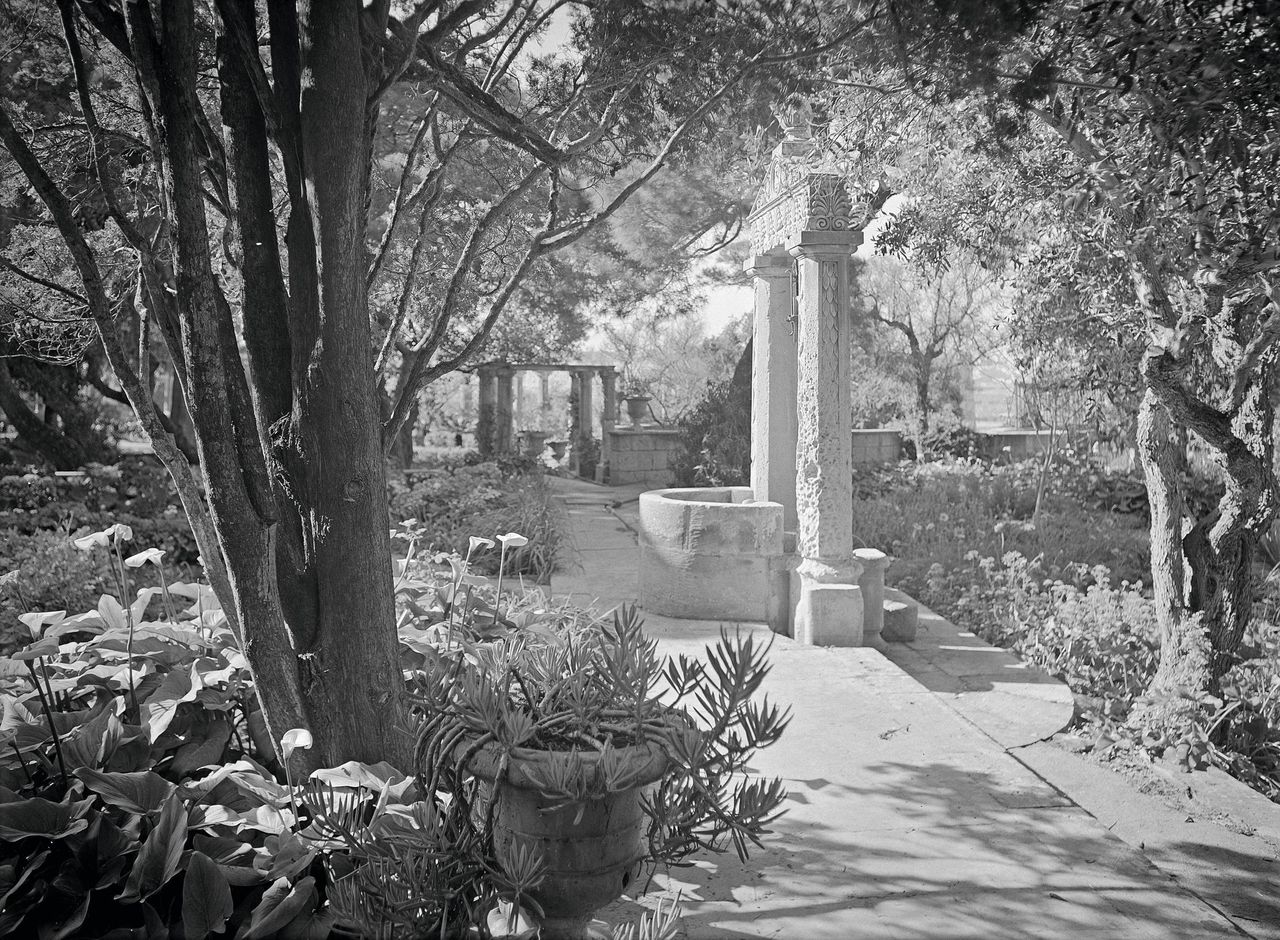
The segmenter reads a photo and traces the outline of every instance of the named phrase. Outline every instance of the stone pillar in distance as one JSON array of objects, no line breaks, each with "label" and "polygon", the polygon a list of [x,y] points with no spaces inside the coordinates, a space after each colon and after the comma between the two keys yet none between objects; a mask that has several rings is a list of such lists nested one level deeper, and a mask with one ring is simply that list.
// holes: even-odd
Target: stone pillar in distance
[{"label": "stone pillar in distance", "polygon": [[753,324],[751,469],[750,483],[755,500],[777,502],[783,506],[784,530],[794,532],[797,528],[796,490],[797,394],[797,330],[794,274],[796,265],[786,253],[776,253],[749,256],[743,268],[754,276],[755,301]]},{"label": "stone pillar in distance", "polygon": [[613,367],[603,367],[599,372],[602,388],[602,400],[600,456],[595,476],[597,482],[605,484],[611,457],[611,432],[615,429],[618,411],[617,398],[617,374]]},{"label": "stone pillar in distance", "polygon": [[571,389],[570,395],[572,404],[570,409],[572,425],[569,429],[570,446],[571,450],[569,462],[569,469],[574,475],[579,475],[581,468],[581,459],[580,428],[581,416],[582,372],[576,369],[570,371]]},{"label": "stone pillar in distance", "polygon": [[542,370],[539,374],[540,414],[540,429],[545,430],[550,430],[551,397],[550,392],[550,375]]},{"label": "stone pillar in distance", "polygon": [[[584,369],[578,372],[579,382],[578,412],[579,416],[575,448],[583,454],[593,438],[594,415],[593,388],[594,370]],[[594,480],[594,468],[579,466],[579,475],[586,477],[588,469]]]},{"label": "stone pillar in distance", "polygon": [[853,555],[849,321],[850,309],[848,282],[851,254],[861,239],[859,234],[846,231],[803,230],[788,247],[797,264],[799,278],[797,364],[797,402],[798,432],[795,469],[798,525],[797,551],[800,561],[792,576],[793,638],[812,645],[855,646],[863,644],[863,601],[858,582],[863,568]]},{"label": "stone pillar in distance", "polygon": [[495,443],[495,452],[501,454],[507,454],[513,452],[513,432],[514,428],[513,401],[513,389],[514,369],[504,364],[497,371],[497,394],[495,422],[496,426]]},{"label": "stone pillar in distance", "polygon": [[481,456],[487,458],[494,454],[496,442],[496,403],[497,397],[496,376],[491,366],[480,366],[476,371],[479,386],[476,432],[476,442],[477,450]]}]

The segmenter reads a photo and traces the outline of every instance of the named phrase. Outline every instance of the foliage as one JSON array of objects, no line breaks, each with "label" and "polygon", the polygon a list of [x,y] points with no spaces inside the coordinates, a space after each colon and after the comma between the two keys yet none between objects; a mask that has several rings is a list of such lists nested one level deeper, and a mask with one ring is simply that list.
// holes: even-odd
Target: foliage
[{"label": "foliage", "polygon": [[[1046,501],[1037,524],[1032,524],[1039,467],[1034,460],[1004,466],[963,460],[880,469],[859,467],[855,480],[855,536],[868,546],[888,551],[895,559],[889,571],[890,580],[912,594],[925,591],[929,568],[936,563],[949,570],[967,567],[964,558],[971,551],[998,558],[1013,550],[1027,557],[1040,557],[1048,577],[1069,580],[1073,562],[1104,563],[1120,578],[1134,582],[1147,578],[1150,550],[1142,514],[1082,510],[1076,494],[1076,472],[1068,467],[1051,477]],[[1102,471],[1089,471],[1101,479],[1108,478]]]},{"label": "foliage", "polygon": [[[463,459],[443,459],[405,475],[403,482],[392,478],[388,482],[390,516],[396,520],[413,520],[420,546],[431,551],[465,553],[470,535],[512,529],[529,535],[529,544],[516,550],[508,560],[508,573],[532,576],[538,583],[547,583],[555,566],[560,537],[555,522],[555,511],[543,472],[525,458],[507,458],[470,463]],[[478,570],[494,574],[494,559],[486,555],[476,560]]]},{"label": "foliage", "polygon": [[415,703],[422,717],[417,740],[418,767],[430,790],[445,789],[455,795],[450,807],[459,826],[473,826],[479,839],[491,839],[491,816],[471,809],[488,799],[473,764],[486,746],[500,756],[501,767],[537,752],[549,752],[548,763],[521,767],[542,796],[562,806],[572,806],[637,787],[637,767],[627,762],[628,748],[658,747],[666,762],[655,789],[641,801],[648,821],[646,862],[651,865],[679,864],[697,850],[723,851],[732,845],[743,860],[776,818],[785,793],[778,780],[743,779],[743,773],[756,750],[777,741],[789,718],[766,700],[751,701],[768,671],[764,651],[749,638],[722,636],[717,646],[707,648],[706,663],[681,655],[675,659],[659,659],[656,642],[645,638],[634,607],[615,613],[611,622],[566,631],[537,622],[497,629],[490,623],[439,624],[418,676]]},{"label": "foliage", "polygon": [[640,395],[652,398],[650,406],[655,417],[664,424],[680,425],[703,396],[708,385],[718,384],[729,378],[745,343],[746,324],[741,321],[731,324],[717,336],[707,336],[701,311],[680,314],[650,306],[649,310],[627,312],[626,318],[602,324],[601,352],[604,361],[616,361],[622,368],[621,397]]},{"label": "foliage", "polygon": [[744,485],[749,481],[751,452],[750,447],[751,432],[750,389],[731,381],[708,386],[703,398],[686,417],[680,428],[680,448],[672,460],[672,470],[678,486],[705,486]]},{"label": "foliage", "polygon": [[1246,654],[1227,672],[1218,695],[1201,695],[1194,708],[1171,721],[1168,714],[1141,709],[1160,658],[1159,630],[1154,605],[1139,581],[1114,583],[1106,565],[1071,564],[1066,579],[1046,577],[1041,561],[1010,550],[998,559],[971,550],[960,567],[931,566],[923,599],[954,622],[1019,655],[1067,683],[1076,697],[1075,725],[1099,752],[1138,751],[1150,758],[1163,757],[1184,768],[1201,767],[1212,762],[1280,802],[1280,628],[1268,620],[1255,621],[1245,644]]},{"label": "foliage", "polygon": [[[117,525],[77,539],[77,550],[110,558],[113,589],[85,614],[31,611],[23,616],[30,643],[0,663],[0,696],[5,718],[0,744],[0,880],[5,896],[0,935],[79,936],[91,924],[94,936],[232,935],[247,939],[285,936],[369,935],[407,937],[487,936],[486,919],[523,876],[502,869],[449,801],[384,763],[349,762],[298,778],[277,759],[258,706],[248,665],[209,586],[170,581],[159,552],[141,551],[126,558],[131,532]],[[479,630],[593,637],[602,629],[590,615],[571,607],[548,609],[536,591],[507,599],[484,583],[466,584],[466,560],[444,567],[420,561],[404,528],[410,546],[396,590],[401,602],[400,651],[407,677],[439,657],[441,632],[479,644]],[[618,936],[669,937],[669,915],[654,923],[619,927]],[[310,733],[296,728],[281,737],[283,760],[312,745]],[[764,678],[760,653],[748,650],[751,677]],[[394,920],[408,927],[371,935],[369,925]],[[523,537],[507,534],[503,545],[517,546]]]}]

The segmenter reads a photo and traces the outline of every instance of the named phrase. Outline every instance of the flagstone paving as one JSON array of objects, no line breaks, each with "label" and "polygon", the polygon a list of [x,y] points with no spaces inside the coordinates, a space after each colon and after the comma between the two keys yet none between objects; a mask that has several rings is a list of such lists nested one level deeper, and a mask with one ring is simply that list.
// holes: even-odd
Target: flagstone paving
[{"label": "flagstone paving", "polygon": [[[752,771],[784,778],[789,791],[786,815],[745,864],[732,855],[699,857],[694,865],[657,878],[663,890],[611,906],[604,918],[616,922],[677,893],[683,908],[682,936],[691,940],[742,938],[1194,938],[1278,936],[1277,871],[1272,843],[1244,838],[1211,857],[1237,867],[1235,873],[1186,863],[1197,847],[1166,840],[1171,866],[1159,868],[1051,782],[1061,761],[1038,743],[1061,729],[1072,717],[1071,695],[1061,684],[923,610],[918,640],[878,650],[807,647],[771,633],[761,624],[727,625],[773,641],[767,695],[791,709],[792,723],[778,744],[759,754]],[[565,570],[552,578],[553,593],[606,609],[637,599],[635,497],[644,487],[610,488],[556,478],[566,532]],[[645,615],[646,627],[665,653],[697,653],[718,635],[723,624]],[[1025,748],[1035,760],[1017,759]]]}]

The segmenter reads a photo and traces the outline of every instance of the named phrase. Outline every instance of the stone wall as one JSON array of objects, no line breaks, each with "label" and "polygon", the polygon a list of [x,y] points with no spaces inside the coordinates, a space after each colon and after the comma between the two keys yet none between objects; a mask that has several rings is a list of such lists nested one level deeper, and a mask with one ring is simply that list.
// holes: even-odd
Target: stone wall
[{"label": "stone wall", "polygon": [[902,441],[900,431],[888,429],[853,429],[852,434],[852,461],[854,465],[891,465],[897,463],[901,456]]},{"label": "stone wall", "polygon": [[673,481],[671,463],[679,448],[679,431],[661,428],[645,428],[638,430],[612,430],[608,432],[609,473],[608,480],[609,485],[621,485],[644,483],[659,487],[669,486]]}]

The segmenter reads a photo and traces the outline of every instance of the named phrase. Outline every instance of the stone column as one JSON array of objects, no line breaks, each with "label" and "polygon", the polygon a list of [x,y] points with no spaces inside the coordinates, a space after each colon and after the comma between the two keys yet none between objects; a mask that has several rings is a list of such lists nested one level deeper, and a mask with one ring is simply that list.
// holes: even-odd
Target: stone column
[{"label": "stone column", "polygon": [[572,402],[577,403],[571,406],[571,415],[572,425],[569,429],[570,446],[571,450],[569,465],[570,471],[576,475],[580,473],[581,464],[580,425],[582,386],[582,373],[578,370],[570,370],[571,387],[570,396]]},{"label": "stone column", "polygon": [[[594,370],[579,370],[578,426],[577,430],[576,447],[583,454],[593,438],[594,417],[593,388]],[[589,473],[594,480],[595,467],[579,465],[579,474],[586,477]]]},{"label": "stone column", "polygon": [[596,474],[596,481],[602,483],[608,482],[606,478],[611,458],[611,433],[615,428],[617,416],[617,405],[616,372],[611,366],[599,370],[602,387],[601,442],[600,458]]},{"label": "stone column", "polygon": [[549,382],[550,375],[543,370],[539,375],[540,428],[544,430],[550,430],[550,422],[551,402]]},{"label": "stone column", "polygon": [[524,430],[524,401],[525,375],[524,371],[517,371],[514,377],[515,386],[514,391],[513,422],[515,429]]},{"label": "stone column", "polygon": [[496,375],[491,367],[481,366],[476,371],[478,379],[478,408],[476,430],[476,447],[481,456],[486,458],[492,456],[495,450],[497,432],[496,427],[496,408],[497,398]]},{"label": "stone column", "polygon": [[513,452],[513,388],[514,370],[509,366],[503,365],[497,371],[497,390],[495,416],[496,431],[495,436],[495,451],[501,455]]},{"label": "stone column", "polygon": [[797,551],[801,559],[792,577],[793,635],[799,641],[816,645],[855,646],[863,643],[863,604],[858,582],[862,567],[853,556],[852,509],[852,465],[848,278],[851,253],[860,239],[854,232],[802,230],[788,249],[797,262],[799,278],[797,362],[797,408],[796,493],[798,524]]},{"label": "stone column", "polygon": [[749,256],[743,268],[754,276],[755,300],[753,328],[751,462],[751,486],[755,499],[777,502],[783,506],[784,530],[795,531],[797,527],[796,493],[797,393],[797,334],[795,285],[793,279],[796,264],[784,253]]}]

